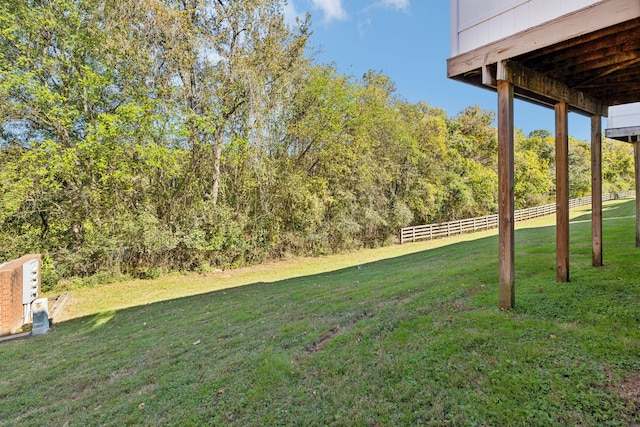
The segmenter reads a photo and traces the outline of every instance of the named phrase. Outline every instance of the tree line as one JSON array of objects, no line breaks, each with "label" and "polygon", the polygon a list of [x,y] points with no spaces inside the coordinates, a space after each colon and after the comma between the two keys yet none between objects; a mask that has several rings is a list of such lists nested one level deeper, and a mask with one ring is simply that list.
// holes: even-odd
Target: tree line
[{"label": "tree line", "polygon": [[[392,78],[373,70],[359,78],[340,74],[332,64],[316,64],[309,53],[310,18],[299,19],[294,26],[286,23],[281,0],[6,0],[0,6],[0,262],[32,251],[44,254],[43,285],[51,286],[61,278],[129,275],[152,276],[162,271],[195,270],[239,266],[287,256],[316,255],[393,243],[403,226],[486,215],[497,212],[497,143],[493,112],[470,106],[455,116],[426,103],[409,103],[396,93]],[[554,197],[554,139],[547,131],[516,132],[515,196],[517,209],[548,202]],[[605,192],[633,187],[633,158],[629,146],[605,140],[603,156]],[[590,147],[586,142],[570,139],[570,196],[579,197],[590,193]]]}]

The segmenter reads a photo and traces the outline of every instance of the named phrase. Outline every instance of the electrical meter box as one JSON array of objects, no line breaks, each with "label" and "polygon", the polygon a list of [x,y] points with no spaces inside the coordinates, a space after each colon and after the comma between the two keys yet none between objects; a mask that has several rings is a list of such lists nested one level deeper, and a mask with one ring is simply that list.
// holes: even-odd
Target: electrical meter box
[{"label": "electrical meter box", "polygon": [[32,315],[33,319],[32,336],[41,335],[47,333],[49,329],[48,306],[48,298],[40,298],[33,301],[32,306]]},{"label": "electrical meter box", "polygon": [[31,304],[36,299],[38,295],[39,271],[39,259],[33,259],[23,263],[23,286],[22,301],[23,305]]}]

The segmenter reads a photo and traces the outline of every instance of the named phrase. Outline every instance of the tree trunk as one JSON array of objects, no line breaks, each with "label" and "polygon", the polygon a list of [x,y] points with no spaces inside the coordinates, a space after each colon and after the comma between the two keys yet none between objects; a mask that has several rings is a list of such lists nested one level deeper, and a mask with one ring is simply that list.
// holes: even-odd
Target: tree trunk
[{"label": "tree trunk", "polygon": [[213,206],[217,206],[218,198],[219,194],[220,178],[220,171],[222,150],[223,136],[223,132],[221,129],[216,135],[214,141],[214,158],[212,183],[211,198]]}]

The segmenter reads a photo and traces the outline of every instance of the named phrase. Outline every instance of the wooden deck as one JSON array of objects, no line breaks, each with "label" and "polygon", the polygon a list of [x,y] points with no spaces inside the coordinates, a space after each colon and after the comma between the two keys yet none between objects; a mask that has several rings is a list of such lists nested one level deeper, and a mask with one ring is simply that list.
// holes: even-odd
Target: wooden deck
[{"label": "wooden deck", "polygon": [[[448,77],[497,92],[499,207],[500,307],[508,309],[514,307],[514,210],[513,201],[514,151],[513,98],[519,98],[554,109],[556,120],[556,177],[557,281],[569,282],[568,159],[567,147],[568,129],[568,112],[573,111],[591,117],[592,193],[595,197],[592,209],[593,266],[602,266],[602,231],[600,195],[602,191],[601,141],[602,135],[601,122],[603,116],[608,116],[608,107],[640,101],[640,0],[604,0],[596,2],[582,2],[583,7],[533,26],[464,52],[460,52],[447,61]],[[640,187],[640,152],[636,143],[636,179]],[[544,3],[532,3],[533,12],[544,12]],[[638,203],[637,238],[640,246],[640,205]],[[458,0],[452,0],[452,12],[459,13]],[[517,2],[510,3],[505,0],[502,6],[521,5]],[[458,47],[458,39],[452,39],[452,47]],[[459,27],[453,35],[459,36]],[[464,3],[468,8],[473,3]]]}]

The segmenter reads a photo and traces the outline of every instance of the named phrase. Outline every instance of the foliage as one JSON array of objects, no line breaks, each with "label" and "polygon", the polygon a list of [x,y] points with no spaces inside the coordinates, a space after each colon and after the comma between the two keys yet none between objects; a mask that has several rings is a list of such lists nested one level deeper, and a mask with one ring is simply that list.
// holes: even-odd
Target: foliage
[{"label": "foliage", "polygon": [[[287,26],[280,0],[213,1],[209,0],[99,0],[5,1],[0,6],[0,261],[39,251],[47,257],[44,274],[50,287],[56,280],[88,277],[153,276],[159,271],[194,270],[250,264],[277,257],[325,254],[391,243],[401,227],[495,213],[497,208],[497,143],[493,113],[471,105],[454,117],[424,103],[409,103],[396,94],[393,81],[381,72],[370,71],[360,78],[342,75],[333,66],[313,63],[308,56],[309,17]],[[548,201],[555,194],[553,137],[543,130],[517,136],[515,189],[518,208]],[[605,190],[618,191],[633,186],[632,158],[627,147],[605,143],[603,155]],[[581,196],[589,191],[589,145],[572,139],[570,143],[571,196]]]},{"label": "foliage", "polygon": [[615,192],[634,187],[634,177],[635,175],[634,170],[633,145],[611,140],[605,140],[602,147],[602,160],[603,188],[605,192]]}]

